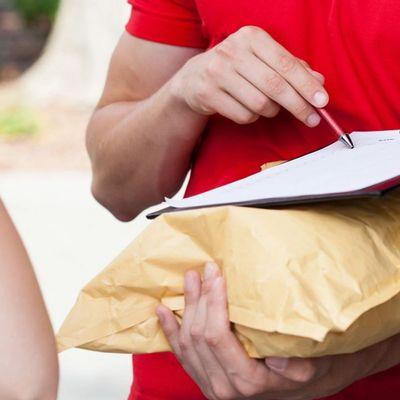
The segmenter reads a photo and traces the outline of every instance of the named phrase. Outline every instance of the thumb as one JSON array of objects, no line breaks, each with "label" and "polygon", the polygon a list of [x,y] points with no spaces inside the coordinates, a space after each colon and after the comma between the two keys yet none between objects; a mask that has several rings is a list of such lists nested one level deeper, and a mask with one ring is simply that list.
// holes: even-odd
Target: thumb
[{"label": "thumb", "polygon": [[266,366],[274,372],[292,381],[302,383],[306,383],[316,378],[322,371],[318,370],[317,362],[312,359],[290,358],[270,357],[265,359]]}]

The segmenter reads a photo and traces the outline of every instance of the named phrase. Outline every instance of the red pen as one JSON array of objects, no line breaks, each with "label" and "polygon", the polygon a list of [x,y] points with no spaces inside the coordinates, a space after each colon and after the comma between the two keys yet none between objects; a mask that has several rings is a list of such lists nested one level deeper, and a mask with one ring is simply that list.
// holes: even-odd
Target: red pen
[{"label": "red pen", "polygon": [[349,148],[353,149],[354,145],[352,140],[349,134],[346,134],[344,131],[337,123],[328,112],[324,109],[316,108],[317,111],[324,120],[326,121],[339,137],[342,142],[346,144]]}]

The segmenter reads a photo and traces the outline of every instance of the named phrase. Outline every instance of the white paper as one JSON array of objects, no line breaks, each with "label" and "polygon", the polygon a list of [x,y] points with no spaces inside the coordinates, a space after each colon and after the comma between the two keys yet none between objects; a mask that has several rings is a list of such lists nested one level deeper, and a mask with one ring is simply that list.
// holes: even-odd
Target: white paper
[{"label": "white paper", "polygon": [[339,141],[321,150],[258,173],[246,178],[201,194],[184,199],[166,199],[166,205],[178,208],[205,206],[223,204],[232,204],[240,202],[264,199],[285,198],[313,195],[332,194],[360,190],[391,179],[400,176],[400,130],[386,131],[356,132],[350,134],[356,148],[350,149]]}]

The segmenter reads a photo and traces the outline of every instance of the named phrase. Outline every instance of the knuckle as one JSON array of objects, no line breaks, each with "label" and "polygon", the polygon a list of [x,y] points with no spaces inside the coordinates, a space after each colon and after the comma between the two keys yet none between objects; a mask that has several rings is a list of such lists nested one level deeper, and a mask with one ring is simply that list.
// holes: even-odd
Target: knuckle
[{"label": "knuckle", "polygon": [[272,118],[278,115],[280,111],[280,107],[278,105],[272,104],[264,111],[263,115],[268,118]]},{"label": "knuckle", "polygon": [[268,92],[274,95],[279,95],[284,91],[285,87],[285,83],[283,79],[277,74],[274,74],[266,80],[266,87],[268,88]]},{"label": "knuckle", "polygon": [[207,84],[202,84],[198,86],[196,96],[199,101],[203,103],[207,103],[210,99],[212,96],[212,94],[210,88]]},{"label": "knuckle", "polygon": [[299,372],[297,376],[296,376],[294,380],[299,383],[306,383],[310,381],[312,377],[305,372]]},{"label": "knuckle", "polygon": [[303,368],[298,370],[295,378],[297,382],[304,383],[309,382],[315,375],[316,371],[314,366],[310,363],[308,365]]},{"label": "knuckle", "polygon": [[172,338],[175,332],[175,330],[169,325],[167,324],[163,326],[163,330],[166,337],[168,338]]},{"label": "knuckle", "polygon": [[241,374],[237,373],[232,373],[234,372],[229,373],[229,377],[237,393],[239,393],[240,397],[248,398],[265,391],[265,383],[253,377],[256,376],[255,370],[253,371],[249,371],[247,377],[245,377]]},{"label": "knuckle", "polygon": [[247,111],[243,110],[245,111],[236,114],[233,119],[237,124],[243,125],[248,124],[254,122],[257,118],[258,117],[249,111]]},{"label": "knuckle", "polygon": [[187,351],[190,347],[190,341],[188,337],[185,336],[187,335],[180,335],[178,341],[181,351],[183,352]]},{"label": "knuckle", "polygon": [[197,303],[197,298],[196,294],[190,291],[185,291],[184,296],[185,306],[194,305]]},{"label": "knuckle", "polygon": [[242,384],[242,380],[241,376],[236,373],[230,373],[229,376],[230,380],[232,383],[235,390],[239,392],[240,387],[241,389]]},{"label": "knuckle", "polygon": [[252,384],[244,383],[242,380],[241,382],[236,385],[235,384],[236,389],[240,396],[240,397],[247,398],[254,396],[257,392]]},{"label": "knuckle", "polygon": [[190,330],[190,335],[193,340],[197,342],[198,342],[203,339],[203,329],[198,325],[193,325]]},{"label": "knuckle", "polygon": [[264,31],[260,28],[256,26],[250,25],[248,25],[243,27],[238,30],[238,34],[241,36],[248,37],[253,37],[256,35],[261,34],[259,33]]},{"label": "knuckle", "polygon": [[278,57],[278,66],[279,70],[285,73],[294,71],[295,70],[298,64],[297,60],[291,55],[289,54],[279,54]]},{"label": "knuckle", "polygon": [[229,400],[234,399],[234,397],[231,392],[231,390],[224,385],[219,382],[217,382],[212,384],[213,392],[214,393],[217,400]]},{"label": "knuckle", "polygon": [[236,53],[237,53],[237,49],[234,42],[231,40],[227,39],[215,47],[215,53],[220,56],[225,57],[231,58],[235,57]]},{"label": "knuckle", "polygon": [[261,96],[255,96],[255,97],[252,101],[252,109],[258,114],[260,114],[267,109],[270,104],[270,100],[265,96],[263,95],[259,95]]},{"label": "knuckle", "polygon": [[204,337],[205,340],[208,345],[209,346],[213,348],[213,347],[217,347],[221,342],[222,337],[221,336],[218,332],[207,332],[206,330]]},{"label": "knuckle", "polygon": [[217,78],[221,76],[224,71],[224,66],[222,60],[219,58],[214,58],[207,64],[206,69],[206,75],[212,78]]},{"label": "knuckle", "polygon": [[212,287],[213,283],[213,281],[211,280],[205,280],[202,285],[201,292],[203,296],[207,295],[210,291]]},{"label": "knuckle", "polygon": [[308,62],[302,59],[298,58],[297,57],[298,62],[300,62],[303,66],[307,68],[311,68]]},{"label": "knuckle", "polygon": [[317,72],[313,72],[314,77],[317,79],[321,87],[324,87],[326,79],[324,75],[321,73]]}]

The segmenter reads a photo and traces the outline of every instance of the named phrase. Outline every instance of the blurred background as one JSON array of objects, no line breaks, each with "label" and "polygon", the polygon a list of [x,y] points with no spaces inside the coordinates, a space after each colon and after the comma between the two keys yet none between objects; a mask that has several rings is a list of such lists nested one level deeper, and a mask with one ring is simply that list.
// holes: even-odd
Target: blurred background
[{"label": "blurred background", "polygon": [[[0,193],[22,236],[34,264],[55,330],[59,327],[75,300],[80,289],[115,257],[143,228],[147,223],[143,215],[128,224],[119,223],[93,200],[90,194],[90,169],[84,145],[85,128],[91,112],[101,92],[111,52],[124,28],[130,9],[124,0],[0,0]],[[73,349],[60,355],[61,371],[60,400],[97,400],[126,399],[131,381],[131,359],[129,355],[102,354]]]}]

